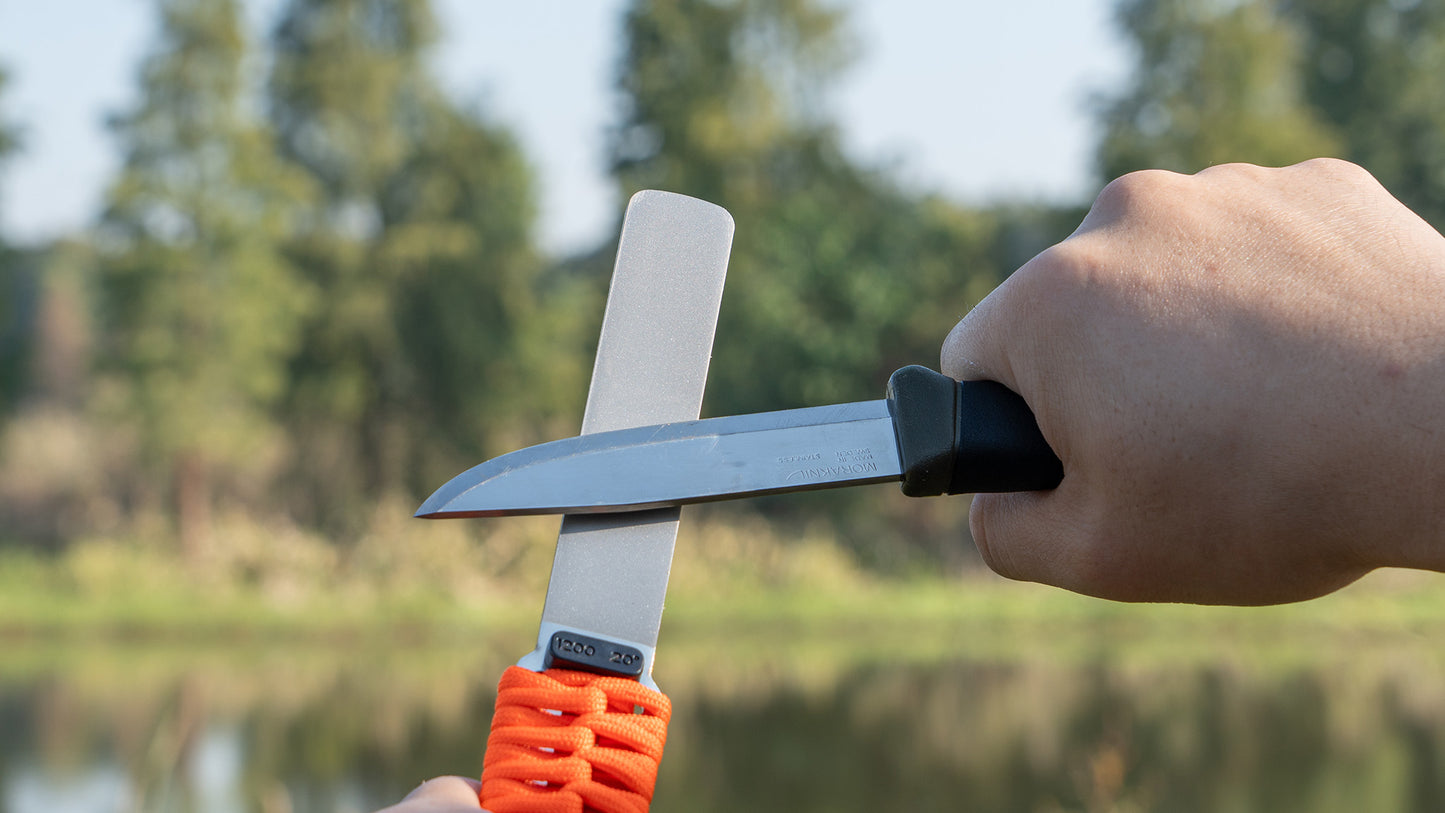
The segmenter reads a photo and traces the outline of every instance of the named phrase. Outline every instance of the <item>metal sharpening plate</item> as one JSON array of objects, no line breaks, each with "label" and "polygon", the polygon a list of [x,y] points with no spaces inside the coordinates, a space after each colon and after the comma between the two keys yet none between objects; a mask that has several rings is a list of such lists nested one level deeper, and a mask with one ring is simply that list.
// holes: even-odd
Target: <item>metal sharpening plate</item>
[{"label": "metal sharpening plate", "polygon": [[[582,434],[696,419],[700,411],[734,228],[733,219],[724,209],[697,199],[660,191],[643,191],[632,197],[625,216],[582,428]],[[543,614],[543,635],[559,626],[643,645],[650,651],[656,644],[681,509],[674,507],[625,514],[565,516],[561,526]]]}]

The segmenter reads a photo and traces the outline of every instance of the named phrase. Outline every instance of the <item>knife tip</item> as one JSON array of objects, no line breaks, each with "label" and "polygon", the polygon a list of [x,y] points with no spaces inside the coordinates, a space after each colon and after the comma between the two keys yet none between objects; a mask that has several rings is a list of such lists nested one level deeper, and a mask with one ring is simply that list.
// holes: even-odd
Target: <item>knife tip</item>
[{"label": "knife tip", "polygon": [[414,513],[413,517],[421,519],[436,519],[446,517],[446,501],[437,499],[435,495],[421,504]]}]

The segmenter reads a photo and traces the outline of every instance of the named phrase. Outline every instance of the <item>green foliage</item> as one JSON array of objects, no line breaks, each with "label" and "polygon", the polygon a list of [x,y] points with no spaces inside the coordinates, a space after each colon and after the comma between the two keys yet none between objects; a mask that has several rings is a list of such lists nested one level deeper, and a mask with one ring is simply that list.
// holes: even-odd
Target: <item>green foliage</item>
[{"label": "green foliage", "polygon": [[[24,363],[28,348],[27,323],[27,303],[32,299],[33,283],[23,271],[19,255],[0,234],[0,420],[8,413],[23,390]],[[15,126],[0,115],[0,171],[18,147],[18,136]],[[5,89],[9,81],[8,73],[0,66],[0,101],[3,101]]]},{"label": "green foliage", "polygon": [[[20,138],[17,126],[0,116],[0,165],[20,147]],[[0,65],[0,98],[3,98],[6,86],[10,80],[8,71]]]},{"label": "green foliage", "polygon": [[32,266],[24,255],[0,240],[0,423],[12,411],[28,390],[27,372],[32,346],[37,285]]},{"label": "green foliage", "polygon": [[1339,151],[1339,141],[1305,97],[1301,35],[1294,22],[1281,15],[1272,0],[1200,3],[1193,0],[1127,0],[1119,6],[1119,23],[1136,50],[1137,66],[1128,88],[1104,104],[1101,114],[1106,130],[1097,160],[1106,179],[1149,166],[1190,173],[1214,164],[1241,161],[1276,167]]},{"label": "green foliage", "polygon": [[1248,0],[1202,3],[1187,0],[1128,0],[1120,5],[1120,23],[1136,49],[1137,66],[1129,87],[1101,107],[1107,133],[1099,151],[1100,170],[1109,178],[1146,166],[1191,171],[1230,160],[1281,166],[1325,154],[1351,159],[1373,172],[1396,196],[1438,228],[1445,227],[1445,97],[1437,86],[1445,71],[1445,2],[1434,0]]},{"label": "green foliage", "polygon": [[30,547],[55,549],[93,528],[99,506],[107,501],[110,448],[121,431],[85,412],[90,388],[93,337],[92,296],[95,256],[88,242],[62,239],[45,248],[8,251],[0,245],[0,527],[6,535],[0,543],[22,543]]},{"label": "green foliage", "polygon": [[[904,191],[886,173],[861,165],[844,153],[825,108],[826,92],[852,50],[840,10],[812,0],[774,3],[745,0],[638,0],[626,14],[627,53],[617,84],[624,97],[624,120],[612,134],[612,169],[625,194],[653,186],[715,201],[733,213],[737,227],[709,378],[706,413],[727,414],[880,398],[891,371],[910,362],[936,366],[941,342],[953,324],[1015,267],[1016,210],[972,210]],[[919,559],[956,565],[965,558],[964,504],[918,509],[876,491],[868,494],[835,494],[752,503],[778,520],[795,515],[787,535],[808,537],[807,517],[827,517],[866,564],[897,571],[914,567]]]},{"label": "green foliage", "polygon": [[135,431],[144,455],[143,470],[158,482],[174,481],[177,517],[189,547],[206,533],[213,476],[223,480],[252,474],[279,442],[270,409],[286,387],[285,364],[312,296],[276,249],[293,212],[293,203],[308,194],[304,180],[274,160],[265,128],[247,114],[243,92],[247,50],[237,4],[231,0],[161,0],[161,45],[144,66],[140,108],[114,121],[125,152],[125,167],[110,192],[100,238],[103,255],[99,271],[105,381],[101,405],[110,418]]},{"label": "green foliage", "polygon": [[888,372],[905,362],[935,363],[941,337],[966,308],[961,293],[972,278],[998,279],[987,254],[995,224],[989,216],[906,195],[881,173],[857,166],[843,154],[822,109],[826,88],[849,54],[841,12],[810,0],[781,3],[696,0],[642,0],[629,9],[625,26],[629,50],[618,83],[626,99],[626,117],[611,139],[614,171],[625,192],[654,186],[717,201],[735,216],[737,229],[710,379],[709,409],[718,413],[780,408],[879,396]]},{"label": "green foliage", "polygon": [[745,210],[748,202],[771,197],[768,173],[789,159],[828,145],[815,143],[827,128],[819,105],[821,92],[834,71],[845,63],[846,50],[842,37],[843,15],[812,0],[768,2],[761,0],[640,0],[629,8],[624,25],[627,51],[618,86],[624,97],[625,115],[612,137],[613,169],[627,195],[644,188],[675,188],[711,201],[731,200]]},{"label": "green foliage", "polygon": [[1440,0],[1309,0],[1291,0],[1280,5],[1304,34],[1303,82],[1312,104],[1345,142],[1344,156],[1371,170],[1398,198],[1439,229],[1445,229],[1445,96],[1438,85],[1445,72],[1445,3]]},{"label": "green foliage", "polygon": [[533,312],[535,259],[530,230],[534,207],[531,177],[517,145],[503,130],[446,101],[425,71],[424,57],[435,36],[435,24],[425,0],[297,0],[288,5],[274,36],[275,60],[270,83],[271,108],[283,154],[305,170],[321,190],[286,252],[320,293],[319,306],[307,319],[302,345],[292,364],[287,406],[296,455],[294,511],[335,528],[345,527],[362,503],[393,491],[421,494],[482,457],[494,437],[531,418],[517,340]]}]

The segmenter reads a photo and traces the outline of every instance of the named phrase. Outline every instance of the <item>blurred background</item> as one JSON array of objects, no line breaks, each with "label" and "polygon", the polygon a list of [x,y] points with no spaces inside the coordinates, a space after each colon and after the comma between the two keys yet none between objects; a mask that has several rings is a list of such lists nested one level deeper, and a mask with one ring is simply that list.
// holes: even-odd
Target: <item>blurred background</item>
[{"label": "blurred background", "polygon": [[[1146,166],[1189,172],[1228,160],[1281,165],[1325,154],[1357,161],[1438,229],[1445,217],[1445,0],[1142,0],[941,4],[871,0],[649,0],[532,4],[410,0],[67,0],[0,6],[0,811],[368,811],[438,773],[477,774],[499,670],[531,648],[558,523],[548,518],[422,523],[410,516],[429,491],[488,456],[577,432],[625,199],[644,187],[683,192],[726,206],[738,222],[704,416],[879,398],[891,370],[910,362],[933,366],[950,326],[1022,262],[1070,233],[1106,180]],[[1359,811],[1445,808],[1445,591],[1438,576],[1384,572],[1332,597],[1292,607],[1249,610],[1113,605],[991,577],[968,540],[966,499],[911,500],[881,486],[685,511],[656,676],[677,707],[654,810]]]}]

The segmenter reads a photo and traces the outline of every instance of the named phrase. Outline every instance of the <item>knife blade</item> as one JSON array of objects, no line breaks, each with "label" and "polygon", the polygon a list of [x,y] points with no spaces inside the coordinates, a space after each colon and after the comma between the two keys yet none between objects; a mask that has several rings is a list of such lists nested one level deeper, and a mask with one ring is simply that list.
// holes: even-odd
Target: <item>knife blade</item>
[{"label": "knife blade", "polygon": [[910,365],[891,375],[884,400],[670,423],[585,435],[530,447],[490,460],[456,477],[431,496],[417,512],[417,517],[438,518],[557,513],[578,514],[634,511],[735,498],[896,481],[909,496],[1051,489],[1063,479],[1062,466],[1021,397],[991,381],[957,381],[922,367]]}]

